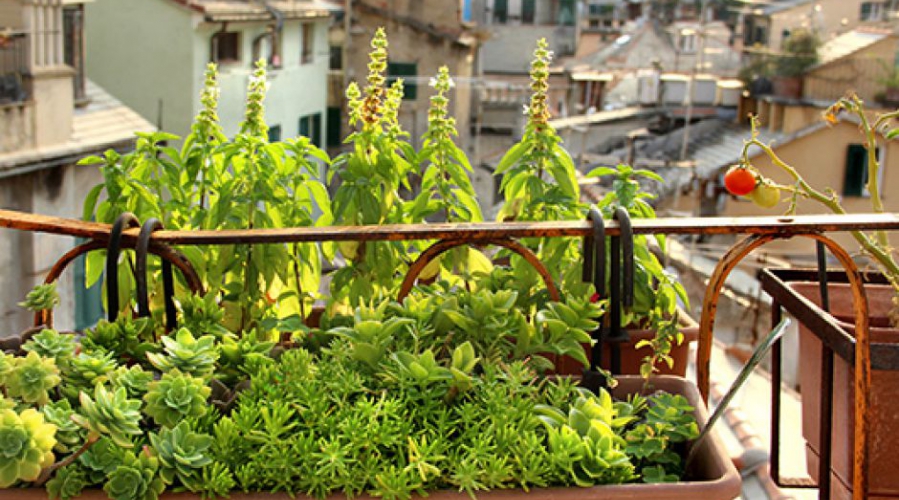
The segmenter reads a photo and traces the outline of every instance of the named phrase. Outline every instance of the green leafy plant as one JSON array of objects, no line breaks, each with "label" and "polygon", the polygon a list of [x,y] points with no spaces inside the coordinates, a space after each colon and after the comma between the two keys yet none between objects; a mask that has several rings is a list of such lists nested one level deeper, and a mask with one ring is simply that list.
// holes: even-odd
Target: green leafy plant
[{"label": "green leafy plant", "polygon": [[52,464],[54,459],[52,450],[56,443],[55,434],[56,426],[45,422],[42,414],[34,409],[28,408],[19,413],[10,409],[0,410],[0,470],[0,488],[6,488],[14,484],[18,481],[33,481],[38,477],[42,469]]},{"label": "green leafy plant", "polygon": [[116,369],[117,365],[113,359],[113,353],[102,351],[93,351],[89,350],[80,353],[63,366],[61,390],[63,394],[74,402],[78,400],[80,391],[93,393],[95,386],[108,380],[108,374]]},{"label": "green leafy plant", "polygon": [[[123,155],[110,151],[102,157],[87,157],[80,164],[98,164],[105,180],[91,190],[84,203],[84,218],[110,223],[122,212],[132,212],[142,221],[152,217],[160,219],[168,229],[235,229],[308,226],[331,223],[328,192],[319,180],[320,163],[329,163],[329,157],[304,137],[269,143],[263,117],[266,82],[265,64],[260,61],[249,80],[246,115],[238,134],[231,141],[225,136],[218,122],[217,109],[219,92],[215,65],[208,66],[205,85],[200,99],[202,107],[180,150],[164,144],[179,138],[162,132],[139,135],[134,152]],[[283,318],[307,315],[317,292],[321,271],[320,249],[316,244],[298,243],[287,245],[185,247],[181,248],[203,280],[204,288],[216,299],[226,318],[223,326],[236,333],[252,329],[267,317],[276,323]],[[98,251],[88,255],[87,283],[91,284],[99,279],[105,256]],[[130,280],[124,279],[120,291],[122,304],[131,304],[133,285]],[[119,276],[130,276],[129,261],[121,258]],[[196,330],[196,335],[221,333],[214,331]],[[211,307],[206,307],[203,314],[212,314]]]},{"label": "green leafy plant", "polygon": [[[547,102],[549,85],[549,71],[552,54],[545,39],[539,39],[530,70],[532,97],[525,109],[528,119],[521,141],[508,150],[496,167],[495,174],[503,176],[500,187],[505,202],[498,215],[498,220],[542,221],[583,219],[586,208],[580,204],[580,191],[576,177],[576,169],[570,155],[562,146],[562,141],[550,123],[550,110]],[[536,250],[539,258],[555,275],[555,280],[562,283],[563,289],[575,294],[591,295],[581,282],[579,248],[572,239],[554,238],[526,241],[528,246]],[[512,266],[520,280],[536,283],[536,272],[516,254],[512,259]]]},{"label": "green leafy plant", "polygon": [[[405,139],[408,135],[398,124],[398,111],[403,95],[403,80],[398,78],[390,87],[386,87],[387,52],[388,44],[384,30],[379,28],[372,40],[367,85],[363,93],[355,82],[351,83],[346,92],[349,110],[349,125],[356,128],[344,142],[354,145],[352,150],[335,158],[328,173],[329,182],[340,181],[333,199],[333,215],[335,224],[356,225],[370,225],[411,222],[405,215],[400,190],[411,189],[408,176],[413,170],[412,162],[417,156],[413,148]],[[407,250],[399,242],[341,242],[339,248],[348,265],[334,273],[331,289],[332,300],[358,305],[364,297],[376,298],[387,296],[396,285],[397,276],[406,266],[405,257]]]},{"label": "green leafy plant", "polygon": [[113,322],[102,320],[94,327],[86,330],[82,345],[91,350],[105,351],[113,354],[115,359],[142,361],[146,359],[147,353],[156,349],[155,342],[155,326],[153,320],[149,317],[133,319],[126,315],[121,315]]},{"label": "green leafy plant", "polygon": [[793,77],[802,75],[818,62],[818,49],[821,44],[820,40],[814,32],[803,29],[793,31],[783,43],[783,51],[774,60],[775,75],[786,77]]},{"label": "green leafy plant", "polygon": [[[622,308],[622,323],[656,331],[654,339],[639,342],[636,347],[650,346],[652,350],[651,354],[645,357],[640,369],[641,376],[647,378],[656,371],[658,363],[666,363],[670,368],[674,362],[670,355],[672,347],[683,343],[683,335],[680,331],[677,313],[678,299],[685,305],[689,304],[685,289],[663,266],[654,253],[650,250],[648,237],[644,235],[634,235],[634,300],[632,308]],[[654,197],[643,190],[637,179],[642,178],[659,182],[665,181],[652,171],[635,169],[626,165],[618,165],[617,168],[599,167],[588,173],[588,177],[612,176],[612,188],[597,205],[606,219],[612,219],[617,208],[624,208],[632,219],[644,219],[657,217],[648,201]],[[663,253],[666,243],[664,235],[655,235],[655,242]]]}]

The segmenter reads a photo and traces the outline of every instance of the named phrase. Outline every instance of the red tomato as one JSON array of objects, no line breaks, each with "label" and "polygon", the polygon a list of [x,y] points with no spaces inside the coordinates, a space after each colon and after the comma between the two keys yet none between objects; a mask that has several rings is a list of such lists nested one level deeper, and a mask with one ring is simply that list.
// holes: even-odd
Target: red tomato
[{"label": "red tomato", "polygon": [[741,196],[747,195],[755,189],[757,182],[756,176],[752,171],[747,168],[739,166],[733,166],[727,172],[724,177],[724,182],[726,190],[734,195]]}]

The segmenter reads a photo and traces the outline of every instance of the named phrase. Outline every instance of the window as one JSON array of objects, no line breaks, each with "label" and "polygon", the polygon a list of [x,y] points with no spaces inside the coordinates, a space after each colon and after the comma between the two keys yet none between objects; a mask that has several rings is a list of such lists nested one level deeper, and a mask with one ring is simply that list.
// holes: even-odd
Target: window
[{"label": "window", "polygon": [[[843,192],[843,196],[870,196],[866,188],[866,184],[868,180],[867,173],[868,173],[867,164],[868,153],[865,147],[860,144],[850,144],[847,151],[845,177],[844,181]],[[874,153],[879,155],[879,149]]]},{"label": "window", "polygon": [[681,53],[687,54],[691,54],[696,52],[696,34],[691,30],[685,30],[680,34],[679,41],[679,48]]},{"label": "window", "polygon": [[310,115],[304,116],[299,119],[299,135],[309,138],[314,145],[321,147],[321,113],[316,113]]},{"label": "window", "polygon": [[83,18],[84,20],[83,5],[76,5],[72,6],[66,6],[63,10],[64,54],[64,62],[75,70],[73,81],[74,98],[75,102],[86,100],[85,83],[84,56]]},{"label": "window", "polygon": [[260,59],[265,59],[272,68],[281,68],[280,43],[279,31],[274,26],[270,26],[266,31],[253,39],[252,44],[252,63]]},{"label": "window", "polygon": [[534,24],[535,20],[536,6],[536,0],[522,0],[522,23],[527,24]]},{"label": "window", "polygon": [[343,70],[343,50],[341,46],[330,46],[329,53],[329,70]]},{"label": "window", "polygon": [[342,141],[342,133],[341,129],[342,117],[341,108],[337,107],[327,107],[327,128],[326,147],[339,147]]},{"label": "window", "polygon": [[880,2],[865,2],[861,4],[860,21],[877,21],[882,19],[882,10],[883,4]]},{"label": "window", "polygon": [[508,19],[508,0],[494,0],[493,9],[493,22],[497,24],[505,24]]},{"label": "window", "polygon": [[389,62],[387,70],[388,74],[388,85],[391,85],[399,77],[413,77],[411,78],[404,78],[404,96],[403,100],[417,100],[417,86],[414,79],[417,75],[417,63],[401,63]]},{"label": "window", "polygon": [[301,52],[301,64],[305,64],[314,62],[314,25],[310,23],[302,24],[301,43],[302,43]]},{"label": "window", "polygon": [[211,41],[211,61],[220,64],[228,64],[239,63],[240,59],[240,34],[236,32],[218,32],[213,35]]},{"label": "window", "polygon": [[281,125],[272,125],[268,130],[268,139],[269,143],[281,141]]},{"label": "window", "polygon": [[561,0],[558,19],[558,23],[565,26],[574,26],[576,17],[575,14],[576,10],[575,4],[575,0]]}]

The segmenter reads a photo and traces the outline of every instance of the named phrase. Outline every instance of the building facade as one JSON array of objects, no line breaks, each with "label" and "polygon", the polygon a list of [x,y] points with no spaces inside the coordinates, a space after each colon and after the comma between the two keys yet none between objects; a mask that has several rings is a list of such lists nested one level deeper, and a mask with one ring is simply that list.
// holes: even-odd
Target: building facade
[{"label": "building facade", "polygon": [[88,75],[161,129],[182,136],[186,135],[199,108],[206,65],[211,62],[218,64],[220,88],[219,117],[225,133],[230,136],[236,133],[244,116],[246,88],[256,60],[267,60],[270,86],[266,98],[266,119],[273,140],[303,135],[310,137],[316,144],[324,145],[324,132],[327,128],[328,27],[333,9],[332,5],[312,0],[253,2],[234,0],[117,0],[87,4],[86,49],[93,55],[87,65]]},{"label": "building facade", "polygon": [[[97,166],[78,166],[77,161],[86,156],[99,155],[110,149],[123,152],[133,149],[134,132],[152,132],[152,125],[84,77],[85,57],[82,26],[84,7],[81,2],[54,0],[35,2],[24,0],[1,0],[0,5],[0,160],[0,208],[72,218],[81,218],[84,196],[102,179]],[[40,283],[55,261],[77,243],[73,238],[0,229],[0,315],[3,319],[0,337],[17,334],[30,325],[31,315],[17,306],[33,286]],[[62,276],[57,286],[61,301],[55,312],[55,327],[62,329],[82,328],[92,323],[100,311],[99,288],[84,289],[84,262],[75,262]]]}]

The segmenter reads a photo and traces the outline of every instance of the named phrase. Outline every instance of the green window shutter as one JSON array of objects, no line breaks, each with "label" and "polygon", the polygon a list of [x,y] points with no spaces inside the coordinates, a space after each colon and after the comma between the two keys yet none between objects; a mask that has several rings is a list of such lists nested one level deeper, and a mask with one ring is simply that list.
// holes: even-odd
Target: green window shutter
[{"label": "green window shutter", "polygon": [[342,140],[341,126],[342,122],[341,109],[338,107],[327,107],[327,126],[326,143],[327,147],[336,147],[340,145]]},{"label": "green window shutter", "polygon": [[417,77],[417,63],[404,63],[388,62],[388,85],[392,85],[395,80],[400,77],[404,78],[404,96],[403,100],[417,100],[417,85],[414,78]]},{"label": "green window shutter", "polygon": [[305,137],[310,137],[311,121],[310,116],[303,116],[299,118],[298,135]]},{"label": "green window shutter", "polygon": [[311,116],[311,129],[312,134],[310,137],[310,139],[315,146],[320,147],[323,145],[321,139],[322,135],[321,131],[322,127],[321,113],[316,113]]},{"label": "green window shutter", "polygon": [[269,143],[281,141],[281,125],[274,125],[269,128],[268,133],[268,139]]},{"label": "green window shutter", "polygon": [[532,24],[535,22],[536,4],[536,0],[523,0],[522,5],[522,23],[528,24]]},{"label": "green window shutter", "polygon": [[493,22],[500,24],[506,24],[508,17],[508,0],[494,0],[493,11]]},{"label": "green window shutter", "polygon": [[850,144],[847,150],[846,164],[843,191],[843,196],[863,196],[867,177],[867,151],[862,145],[856,144]]}]

